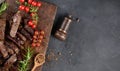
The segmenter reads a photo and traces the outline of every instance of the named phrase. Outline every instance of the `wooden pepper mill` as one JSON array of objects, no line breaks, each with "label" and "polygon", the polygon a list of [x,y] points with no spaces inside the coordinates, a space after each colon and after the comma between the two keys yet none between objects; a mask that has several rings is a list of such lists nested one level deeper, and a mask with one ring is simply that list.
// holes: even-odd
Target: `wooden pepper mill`
[{"label": "wooden pepper mill", "polygon": [[70,25],[72,21],[76,21],[79,22],[79,18],[76,18],[76,19],[71,16],[73,15],[69,15],[65,17],[63,22],[59,30],[56,31],[55,36],[57,38],[60,40],[64,41],[65,39],[66,41],[67,34],[67,30],[68,30]]}]

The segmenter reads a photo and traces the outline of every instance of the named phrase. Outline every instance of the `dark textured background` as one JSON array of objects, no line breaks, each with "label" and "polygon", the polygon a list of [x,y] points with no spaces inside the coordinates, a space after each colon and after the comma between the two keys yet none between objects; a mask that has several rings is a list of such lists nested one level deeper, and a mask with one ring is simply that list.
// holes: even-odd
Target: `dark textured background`
[{"label": "dark textured background", "polygon": [[120,71],[120,0],[44,0],[55,4],[58,6],[58,10],[56,18],[53,29],[53,33],[57,25],[59,25],[62,20],[63,16],[67,13],[69,13],[77,17],[80,17],[81,20],[79,24],[75,23],[71,24],[71,26],[68,33],[68,37],[66,41],[62,42],[58,40],[52,36],[51,37],[48,49],[48,55],[50,49],[52,49],[56,56],[58,52],[61,52],[61,56],[58,56],[58,60],[51,60],[50,62],[46,62],[43,67],[43,71]]}]

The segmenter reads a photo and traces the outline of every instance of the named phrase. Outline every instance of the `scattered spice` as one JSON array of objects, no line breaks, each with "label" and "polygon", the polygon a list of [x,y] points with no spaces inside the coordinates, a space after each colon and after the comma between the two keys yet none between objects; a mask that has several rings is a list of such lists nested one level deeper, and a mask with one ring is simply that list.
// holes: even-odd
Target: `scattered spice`
[{"label": "scattered spice", "polygon": [[53,60],[58,61],[60,55],[61,57],[62,53],[60,52],[55,53],[53,50],[49,49],[49,54],[47,54],[46,59],[47,62],[49,62]]},{"label": "scattered spice", "polygon": [[46,59],[46,61],[50,62],[51,60],[55,60],[55,53],[51,51],[50,52],[47,56]]},{"label": "scattered spice", "polygon": [[57,52],[59,53],[57,54],[61,56],[61,52]]}]

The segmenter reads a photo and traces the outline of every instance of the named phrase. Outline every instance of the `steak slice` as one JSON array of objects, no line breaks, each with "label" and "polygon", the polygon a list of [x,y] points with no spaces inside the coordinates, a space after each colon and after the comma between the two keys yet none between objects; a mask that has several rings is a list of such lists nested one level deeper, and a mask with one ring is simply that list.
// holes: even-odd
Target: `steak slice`
[{"label": "steak slice", "polygon": [[18,48],[14,43],[5,41],[5,45],[10,48],[14,51],[14,53],[18,54],[20,50]]},{"label": "steak slice", "polygon": [[5,36],[5,33],[6,21],[5,19],[0,19],[0,41],[3,41]]},{"label": "steak slice", "polygon": [[25,38],[27,37],[24,37],[21,33],[17,32],[17,36],[24,41],[28,40]]},{"label": "steak slice", "polygon": [[15,53],[14,52],[11,48],[7,47],[6,48],[7,52],[11,55]]},{"label": "steak slice", "polygon": [[4,58],[7,58],[8,54],[8,53],[4,44],[4,42],[0,41],[0,52]]},{"label": "steak slice", "polygon": [[10,35],[11,37],[15,37],[19,27],[21,20],[22,16],[21,18],[20,12],[17,12],[13,17],[12,26],[10,31]]},{"label": "steak slice", "polygon": [[31,36],[35,35],[34,34],[34,30],[30,27],[27,25],[25,25],[24,29],[29,33],[30,33]]},{"label": "steak slice", "polygon": [[21,49],[25,48],[16,40],[16,39],[11,37],[11,36],[8,35],[5,37],[11,41]]},{"label": "steak slice", "polygon": [[0,71],[9,71],[9,69],[5,67],[0,67]]},{"label": "steak slice", "polygon": [[17,60],[17,58],[16,54],[14,54],[4,63],[4,68],[5,66],[8,70]]},{"label": "steak slice", "polygon": [[21,34],[25,36],[28,40],[32,41],[32,37],[23,27],[20,31]]}]

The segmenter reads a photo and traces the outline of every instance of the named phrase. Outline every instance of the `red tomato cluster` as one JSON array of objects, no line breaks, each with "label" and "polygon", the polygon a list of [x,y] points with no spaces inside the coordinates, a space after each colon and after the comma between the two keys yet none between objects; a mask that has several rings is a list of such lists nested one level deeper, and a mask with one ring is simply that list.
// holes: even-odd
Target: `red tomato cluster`
[{"label": "red tomato cluster", "polygon": [[19,10],[24,10],[25,12],[29,12],[30,8],[26,6],[22,5],[20,5],[19,8]]},{"label": "red tomato cluster", "polygon": [[31,4],[33,0],[28,0],[28,3]]},{"label": "red tomato cluster", "polygon": [[[19,0],[20,3],[19,10],[22,10],[28,13],[29,11],[30,13],[31,7],[32,6],[36,6],[36,8],[41,6],[42,5],[41,2],[37,2],[34,0],[28,0],[27,3],[28,5],[25,6],[23,3],[25,3],[25,0]],[[35,21],[37,20],[33,19],[33,21],[32,20],[28,21],[28,25],[34,29],[36,28],[36,24],[37,22],[32,22]],[[34,14],[32,11],[30,15],[33,17],[35,17],[37,13],[35,12]]]},{"label": "red tomato cluster", "polygon": [[[28,3],[33,6],[40,7],[42,5],[41,2],[37,2],[33,0],[28,0]],[[30,7],[22,5],[20,5],[19,8],[19,10],[24,10],[25,12],[29,12],[30,11]],[[19,0],[19,1],[21,4],[25,2],[25,0]]]},{"label": "red tomato cluster", "polygon": [[40,7],[42,5],[41,2],[37,2],[36,5],[38,7]]},{"label": "red tomato cluster", "polygon": [[39,31],[41,32],[35,31],[34,33],[33,40],[32,47],[40,47],[42,41],[44,37],[44,31]]},{"label": "red tomato cluster", "polygon": [[31,20],[29,22],[28,20],[28,25],[34,29],[36,28],[35,22]]},{"label": "red tomato cluster", "polygon": [[19,8],[20,10],[24,10],[25,8],[25,6],[24,5],[20,5]]},{"label": "red tomato cluster", "polygon": [[20,3],[24,3],[26,1],[24,0],[19,0]]},{"label": "red tomato cluster", "polygon": [[28,0],[28,3],[34,6],[40,7],[41,6],[41,2],[37,2],[33,0]]}]

